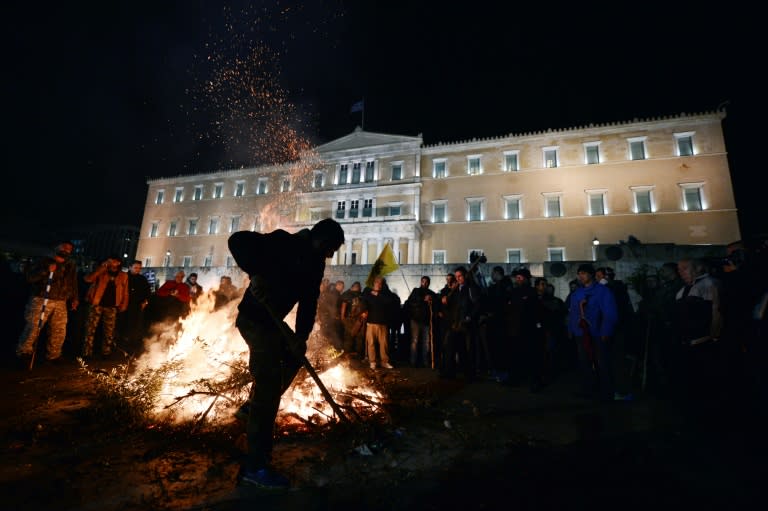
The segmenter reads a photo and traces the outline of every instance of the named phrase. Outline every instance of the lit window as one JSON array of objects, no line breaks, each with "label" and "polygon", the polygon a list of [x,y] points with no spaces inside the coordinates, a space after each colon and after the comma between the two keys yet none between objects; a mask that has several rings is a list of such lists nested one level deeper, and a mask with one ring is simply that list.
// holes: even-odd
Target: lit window
[{"label": "lit window", "polygon": [[358,162],[357,163],[353,163],[352,174],[352,184],[356,184],[360,183],[361,173],[361,164],[362,163]]},{"label": "lit window", "polygon": [[168,253],[165,255],[164,262],[164,267],[170,267],[171,265],[171,257],[170,253]]},{"label": "lit window", "polygon": [[235,191],[234,196],[238,197],[242,197],[244,194],[245,186],[245,182],[243,181],[237,181],[235,185]]},{"label": "lit window", "polygon": [[433,223],[446,223],[446,201],[434,201],[432,205],[432,219]]},{"label": "lit window", "polygon": [[212,235],[217,234],[218,228],[218,220],[217,218],[213,218],[210,220],[208,234]]},{"label": "lit window", "polygon": [[324,185],[324,173],[320,172],[315,172],[314,175],[313,184],[313,188],[322,188]]},{"label": "lit window", "polygon": [[694,156],[693,141],[693,132],[687,132],[685,133],[677,133],[673,136],[675,136],[677,148],[678,156]]},{"label": "lit window", "polygon": [[631,187],[634,199],[635,213],[649,213],[653,212],[653,207],[652,186],[639,186],[635,187]]},{"label": "lit window", "polygon": [[558,153],[558,147],[544,147],[543,150],[543,155],[544,167],[549,168],[555,168],[559,166]]},{"label": "lit window", "polygon": [[467,263],[471,264],[480,256],[484,254],[484,251],[480,249],[474,248],[468,250]]},{"label": "lit window", "polygon": [[230,227],[230,233],[233,233],[238,231],[240,227],[240,224],[241,216],[234,216],[231,218]]},{"label": "lit window", "polygon": [[365,176],[365,182],[372,182],[374,181],[375,171],[375,162],[373,161],[367,161],[366,163]]},{"label": "lit window", "polygon": [[364,199],[363,216],[364,217],[372,217],[373,209],[373,199]]},{"label": "lit window", "polygon": [[346,201],[338,201],[337,204],[336,212],[335,217],[338,219],[345,219]]},{"label": "lit window", "polygon": [[153,237],[151,238],[157,237],[158,233],[159,224],[156,222],[151,224],[151,227],[149,237]]},{"label": "lit window", "polygon": [[605,191],[599,190],[587,191],[589,206],[588,214],[592,216],[604,215],[606,214],[605,201]]},{"label": "lit window", "polygon": [[445,178],[447,174],[446,171],[446,160],[433,160],[433,177],[438,179]]},{"label": "lit window", "polygon": [[221,198],[223,195],[223,184],[218,183],[214,185],[213,198]]},{"label": "lit window", "polygon": [[203,193],[203,186],[201,185],[196,185],[194,189],[193,196],[193,200],[198,201],[202,199]]},{"label": "lit window", "polygon": [[548,261],[553,262],[560,262],[565,261],[565,249],[561,247],[553,248],[549,247],[551,248],[547,248],[548,256]]},{"label": "lit window", "polygon": [[628,139],[629,147],[629,152],[630,160],[643,160],[647,158],[646,147],[645,148],[646,141],[646,137],[637,137]]},{"label": "lit window", "polygon": [[153,257],[149,256],[145,258],[143,267],[148,268],[152,266],[152,258]]},{"label": "lit window", "polygon": [[467,156],[467,171],[469,175],[476,175],[482,173],[481,162],[481,158],[479,155]]},{"label": "lit window", "polygon": [[192,263],[192,257],[187,255],[188,256],[183,256],[183,260],[182,265],[183,267],[187,268],[191,267]]},{"label": "lit window", "polygon": [[393,203],[389,205],[389,216],[398,216],[402,214],[402,203]]},{"label": "lit window", "polygon": [[600,159],[599,142],[590,142],[588,143],[584,143],[585,163],[588,164],[600,164]]},{"label": "lit window", "polygon": [[226,263],[225,263],[227,268],[231,268],[234,267],[234,260],[232,256],[230,254],[226,259]]},{"label": "lit window", "polygon": [[158,190],[157,193],[155,201],[155,204],[162,204],[164,201],[164,190]]},{"label": "lit window", "polygon": [[467,200],[467,220],[471,222],[472,221],[483,221],[483,199],[475,198],[471,198]]},{"label": "lit window", "polygon": [[392,164],[392,176],[391,178],[393,181],[402,179],[402,167],[403,167],[402,163],[394,163],[396,164]]},{"label": "lit window", "polygon": [[504,153],[504,159],[503,170],[506,172],[513,172],[519,170],[519,151],[508,151]]},{"label": "lit window", "polygon": [[196,219],[191,219],[190,221],[189,219],[188,230],[188,234],[191,235],[196,235],[197,233],[198,220]]},{"label": "lit window", "polygon": [[183,188],[176,188],[174,196],[174,202],[181,202],[183,199]]},{"label": "lit window", "polygon": [[177,223],[175,222],[171,222],[170,225],[168,235],[171,237],[176,236],[177,230]]},{"label": "lit window", "polygon": [[518,264],[522,263],[522,249],[506,249],[507,259],[506,263]]},{"label": "lit window", "polygon": [[285,193],[286,192],[290,191],[290,181],[288,178],[284,178],[281,183],[281,192]]},{"label": "lit window", "polygon": [[350,200],[350,204],[349,217],[352,218],[356,218],[358,217],[359,209],[359,200]]},{"label": "lit window", "polygon": [[268,179],[266,178],[259,178],[257,186],[257,194],[259,195],[263,195],[267,193],[268,189]]},{"label": "lit window", "polygon": [[338,184],[347,184],[348,180],[348,165],[346,164],[341,164],[339,168],[338,175]]},{"label": "lit window", "polygon": [[683,192],[683,209],[686,211],[701,211],[704,209],[703,194],[702,192],[703,188],[703,183],[686,183],[680,185]]},{"label": "lit window", "polygon": [[545,216],[549,218],[558,217],[562,216],[561,200],[561,196],[558,194],[544,194],[545,202]]},{"label": "lit window", "polygon": [[444,250],[433,250],[432,253],[432,264],[439,264],[443,265],[446,264],[446,251]]},{"label": "lit window", "polygon": [[514,196],[504,196],[505,218],[509,220],[513,220],[522,218],[521,213],[521,198],[518,194]]},{"label": "lit window", "polygon": [[208,268],[212,266],[212,255],[206,255],[204,259],[203,266],[203,267]]}]

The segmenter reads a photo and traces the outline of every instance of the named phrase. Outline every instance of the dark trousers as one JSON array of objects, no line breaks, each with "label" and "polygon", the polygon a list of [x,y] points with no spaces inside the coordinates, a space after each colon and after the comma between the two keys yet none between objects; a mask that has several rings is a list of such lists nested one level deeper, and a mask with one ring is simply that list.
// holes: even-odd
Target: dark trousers
[{"label": "dark trousers", "polygon": [[247,470],[257,470],[265,467],[270,463],[273,444],[274,425],[282,395],[291,384],[302,364],[290,354],[280,331],[272,324],[264,325],[252,321],[239,315],[236,321],[236,326],[249,347],[249,369],[254,380],[251,386],[249,416],[246,430],[247,436],[248,452],[245,465]]},{"label": "dark trousers", "polygon": [[117,326],[119,338],[133,345],[141,341],[146,333],[145,318],[145,313],[140,304],[130,303],[128,307],[124,312],[118,314]]},{"label": "dark trousers", "polygon": [[576,337],[578,351],[579,363],[582,381],[582,390],[585,394],[592,395],[596,395],[602,400],[612,401],[614,396],[614,381],[612,369],[611,339],[606,342],[598,338],[592,338],[592,351],[594,358],[594,363],[585,350],[582,337]]},{"label": "dark trousers", "polygon": [[542,330],[536,329],[527,334],[524,339],[525,353],[525,360],[527,375],[527,383],[532,390],[539,387],[544,383],[544,371],[546,356],[545,336]]},{"label": "dark trousers", "polygon": [[472,357],[474,352],[473,339],[470,331],[466,329],[449,329],[446,335],[443,346],[443,368],[442,375],[446,377],[455,377],[457,369],[457,363],[456,359],[458,358],[458,366],[466,379],[470,380],[474,378],[474,364]]}]

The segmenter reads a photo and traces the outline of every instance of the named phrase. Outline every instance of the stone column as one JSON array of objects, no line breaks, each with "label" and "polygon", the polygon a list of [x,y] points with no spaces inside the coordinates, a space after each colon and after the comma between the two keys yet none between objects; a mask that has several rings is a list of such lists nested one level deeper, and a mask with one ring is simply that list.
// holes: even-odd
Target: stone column
[{"label": "stone column", "polygon": [[384,243],[384,239],[383,238],[379,238],[378,240],[377,238],[377,251],[376,256],[378,257],[379,254],[381,254],[383,247]]},{"label": "stone column", "polygon": [[346,242],[345,251],[346,256],[345,259],[346,259],[345,263],[346,265],[350,265],[352,260],[352,252],[354,239],[350,239]]},{"label": "stone column", "polygon": [[415,251],[416,244],[414,238],[408,238],[407,243],[408,241],[408,249],[407,264],[417,264],[420,263],[416,260]]},{"label": "stone column", "polygon": [[369,242],[368,238],[363,238],[362,241],[361,259],[360,263],[363,264],[367,264],[368,262],[368,242]]}]

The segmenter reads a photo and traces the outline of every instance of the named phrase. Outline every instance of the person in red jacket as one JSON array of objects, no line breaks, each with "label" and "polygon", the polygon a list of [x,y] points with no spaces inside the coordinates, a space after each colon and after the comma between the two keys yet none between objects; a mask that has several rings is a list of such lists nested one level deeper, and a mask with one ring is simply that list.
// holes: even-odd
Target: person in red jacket
[{"label": "person in red jacket", "polygon": [[186,317],[190,310],[191,295],[189,286],[184,282],[185,272],[180,270],[175,275],[174,280],[167,281],[156,291],[156,295],[160,300],[160,311],[159,315],[161,320],[169,319],[176,320]]}]

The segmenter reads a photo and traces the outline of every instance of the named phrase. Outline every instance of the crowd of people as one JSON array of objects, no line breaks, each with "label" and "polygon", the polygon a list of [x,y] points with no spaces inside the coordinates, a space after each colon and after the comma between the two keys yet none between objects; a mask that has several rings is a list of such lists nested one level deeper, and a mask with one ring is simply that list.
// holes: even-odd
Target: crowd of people
[{"label": "crowd of people", "polygon": [[[579,375],[575,396],[602,402],[631,401],[638,391],[678,399],[697,414],[709,403],[745,396],[763,408],[768,403],[766,317],[768,306],[768,245],[765,240],[730,243],[725,260],[681,259],[628,276],[632,286],[618,278],[613,268],[580,264],[565,298],[556,297],[554,284],[521,266],[506,275],[503,266],[493,266],[488,283],[475,262],[452,269],[440,290],[432,291],[430,277],[425,275],[404,301],[390,289],[384,276],[372,274],[366,283],[324,280],[325,262],[344,242],[344,231],[336,221],[328,219],[294,234],[279,230],[265,234],[247,231],[234,233],[229,240],[230,252],[249,280],[242,290],[233,285],[231,277],[222,275],[218,289],[211,290],[213,311],[239,299],[236,326],[249,348],[249,368],[253,378],[249,399],[238,412],[247,422],[248,453],[238,478],[240,483],[272,488],[288,486],[288,479],[271,469],[273,430],[281,396],[306,360],[307,339],[315,328],[337,350],[368,365],[371,371],[394,369],[397,364],[437,371],[443,379],[484,380],[541,392],[561,376],[571,371]],[[45,359],[53,364],[60,360],[65,339],[71,339],[82,357],[109,356],[120,342],[135,343],[143,339],[148,323],[183,318],[205,292],[195,275],[180,270],[153,293],[138,261],[133,261],[128,272],[121,271],[119,258],[109,257],[94,271],[79,277],[71,260],[73,243],[66,241],[57,244],[52,254],[29,266],[25,277],[30,292],[15,353],[25,364],[35,353],[46,326]],[[297,312],[293,330],[283,320],[294,307]],[[639,298],[630,300],[630,286]],[[286,254],[275,261],[274,253]]]},{"label": "crowd of people", "polygon": [[767,402],[765,320],[768,297],[766,245],[737,242],[728,246],[728,258],[721,260],[686,258],[630,275],[631,285],[617,277],[613,268],[581,263],[564,299],[555,295],[555,287],[544,277],[533,278],[528,268],[520,266],[507,276],[501,266],[492,267],[489,285],[475,267],[459,266],[445,276],[443,288],[432,291],[430,276],[423,276],[404,302],[390,290],[384,277],[363,288],[357,280],[346,291],[344,281],[322,281],[317,318],[324,336],[338,349],[369,364],[371,369],[390,368],[397,364],[435,369],[443,379],[461,378],[467,381],[492,380],[506,385],[525,386],[538,393],[563,374],[578,371],[580,384],[574,395],[606,402],[630,401],[640,393],[679,399],[696,404],[729,393],[748,394],[763,403]]},{"label": "crowd of people", "polygon": [[[168,321],[176,322],[189,314],[191,307],[205,293],[193,272],[185,282],[185,272],[180,270],[153,293],[147,277],[143,274],[141,261],[133,261],[125,272],[122,267],[122,260],[116,256],[107,257],[90,272],[79,272],[72,258],[74,246],[70,241],[61,241],[55,245],[51,254],[30,264],[16,283],[12,298],[20,301],[22,288],[27,291],[26,301],[20,333],[16,341],[15,354],[21,366],[33,367],[37,353],[42,356],[36,363],[58,364],[80,357],[87,361],[96,358],[108,360],[116,350],[126,353],[139,351],[151,324]],[[219,287],[209,291],[213,311],[219,309],[242,294],[241,290],[232,284],[231,276],[222,276]],[[11,308],[9,314],[17,310]]]}]

